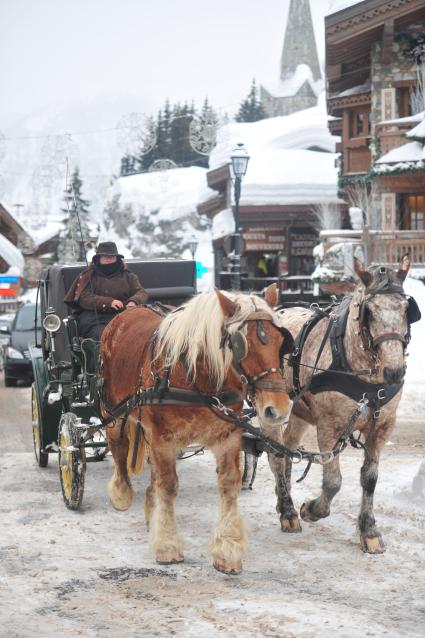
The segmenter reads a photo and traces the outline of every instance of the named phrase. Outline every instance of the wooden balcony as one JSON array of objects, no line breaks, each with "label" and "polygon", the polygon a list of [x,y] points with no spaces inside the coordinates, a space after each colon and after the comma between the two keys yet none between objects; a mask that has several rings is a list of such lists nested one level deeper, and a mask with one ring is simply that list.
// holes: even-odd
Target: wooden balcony
[{"label": "wooden balcony", "polygon": [[348,231],[335,230],[323,231],[319,234],[326,253],[329,248],[337,243],[344,242],[361,243],[365,252],[367,264],[378,264],[392,266],[396,266],[405,254],[409,254],[411,259],[412,266],[417,267],[425,268],[425,231],[400,230],[386,231],[371,230],[365,229],[361,231]]}]

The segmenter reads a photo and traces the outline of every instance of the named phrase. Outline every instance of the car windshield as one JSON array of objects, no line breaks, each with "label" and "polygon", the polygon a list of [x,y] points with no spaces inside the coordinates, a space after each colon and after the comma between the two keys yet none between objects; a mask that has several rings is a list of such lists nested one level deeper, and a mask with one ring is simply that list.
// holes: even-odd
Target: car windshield
[{"label": "car windshield", "polygon": [[[16,331],[26,331],[34,329],[35,325],[35,304],[29,304],[21,307],[18,312],[16,317],[14,329]],[[37,327],[40,328],[40,316],[38,312],[37,323]]]}]

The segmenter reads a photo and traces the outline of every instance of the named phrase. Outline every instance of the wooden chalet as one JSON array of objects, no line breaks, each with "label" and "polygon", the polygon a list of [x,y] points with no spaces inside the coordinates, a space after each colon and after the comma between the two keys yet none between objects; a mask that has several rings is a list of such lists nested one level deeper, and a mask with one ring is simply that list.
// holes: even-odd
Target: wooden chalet
[{"label": "wooden chalet", "polygon": [[[404,249],[408,245],[417,265],[425,265],[425,162],[421,160],[421,141],[425,142],[418,134],[409,140],[409,132],[420,124],[425,115],[425,105],[418,86],[418,77],[425,64],[425,0],[364,0],[327,16],[325,22],[327,91],[328,112],[333,118],[329,124],[331,132],[341,136],[341,143],[337,148],[341,153],[339,172],[340,195],[353,207],[366,191],[369,204],[364,211],[368,228],[374,231],[367,239],[382,244],[384,236],[378,232],[383,230],[390,252],[394,240]],[[393,261],[400,256],[392,251],[384,260]],[[369,253],[382,255],[382,250],[374,250],[371,245]]]}]

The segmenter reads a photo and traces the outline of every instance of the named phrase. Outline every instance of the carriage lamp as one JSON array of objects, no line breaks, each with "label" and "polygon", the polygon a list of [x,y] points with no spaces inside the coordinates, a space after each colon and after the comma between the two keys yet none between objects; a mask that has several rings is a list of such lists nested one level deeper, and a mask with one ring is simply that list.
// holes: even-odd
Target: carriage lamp
[{"label": "carriage lamp", "polygon": [[192,259],[193,261],[195,258],[195,254],[198,246],[198,242],[197,238],[193,235],[192,235],[189,241],[188,246],[191,253]]},{"label": "carriage lamp", "polygon": [[238,143],[236,147],[232,152],[230,157],[231,161],[234,186],[234,193],[235,205],[234,209],[235,231],[233,237],[233,247],[231,259],[233,263],[232,272],[232,288],[239,291],[241,287],[240,269],[241,249],[241,234],[239,208],[239,204],[241,192],[241,182],[246,173],[250,157],[242,143]]},{"label": "carriage lamp", "polygon": [[61,323],[61,321],[58,315],[51,313],[53,314],[46,314],[46,315],[43,321],[43,326],[46,331],[50,333],[53,333],[58,331],[60,327]]}]

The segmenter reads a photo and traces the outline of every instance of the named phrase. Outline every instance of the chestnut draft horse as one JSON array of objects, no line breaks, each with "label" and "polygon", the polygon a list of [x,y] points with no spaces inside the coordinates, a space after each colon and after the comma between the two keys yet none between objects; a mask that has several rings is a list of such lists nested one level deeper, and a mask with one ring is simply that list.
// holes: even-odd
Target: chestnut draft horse
[{"label": "chestnut draft horse", "polygon": [[[350,428],[360,432],[365,456],[360,476],[362,499],[358,523],[361,547],[365,552],[376,554],[385,551],[383,540],[375,522],[373,510],[373,499],[377,478],[380,453],[395,425],[397,407],[401,398],[405,368],[405,351],[410,338],[410,324],[420,319],[420,311],[415,301],[403,292],[403,283],[410,267],[410,259],[406,256],[401,261],[397,272],[383,266],[366,269],[355,259],[355,269],[361,282],[352,295],[347,297],[326,317],[309,309],[293,308],[280,311],[283,324],[295,336],[295,348],[291,356],[293,367],[284,367],[288,390],[293,389],[295,400],[288,426],[283,435],[283,443],[290,448],[296,448],[309,424],[317,427],[318,445],[322,453],[332,451],[342,435],[350,434]],[[330,453],[324,466],[321,496],[302,504],[300,515],[303,520],[312,523],[329,515],[331,502],[340,489],[341,479],[338,456]],[[301,526],[290,495],[291,459],[279,459],[269,454],[269,461],[276,478],[277,510],[280,515],[281,528],[285,532],[301,532]],[[361,414],[352,426],[348,418],[355,412],[356,402]]]},{"label": "chestnut draft horse", "polygon": [[[282,354],[291,350],[293,343],[290,333],[281,328],[273,308],[277,301],[276,285],[267,289],[265,301],[255,295],[215,292],[197,295],[180,308],[162,318],[151,309],[143,307],[131,309],[113,319],[103,333],[101,345],[101,368],[103,376],[101,408],[105,416],[128,397],[138,395],[145,398],[135,405],[127,419],[119,419],[107,428],[107,438],[115,463],[115,472],[108,486],[108,493],[113,506],[119,510],[126,510],[132,502],[133,492],[128,469],[128,459],[140,453],[134,449],[135,431],[141,424],[151,466],[151,481],[146,493],[145,514],[156,559],[160,565],[183,562],[182,543],[178,535],[174,511],[174,500],[177,494],[176,455],[189,444],[196,443],[211,449],[216,459],[219,491],[221,502],[219,519],[214,531],[211,546],[214,567],[227,574],[240,573],[246,541],[243,524],[237,509],[237,499],[241,486],[240,456],[242,444],[242,430],[217,407],[222,403],[237,411],[241,410],[247,385],[254,390],[256,408],[261,423],[272,427],[282,424],[288,414],[291,404],[283,383]],[[150,399],[145,399],[150,389],[153,393]]]}]

